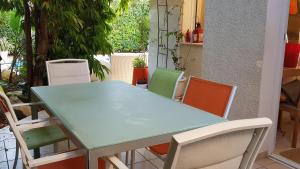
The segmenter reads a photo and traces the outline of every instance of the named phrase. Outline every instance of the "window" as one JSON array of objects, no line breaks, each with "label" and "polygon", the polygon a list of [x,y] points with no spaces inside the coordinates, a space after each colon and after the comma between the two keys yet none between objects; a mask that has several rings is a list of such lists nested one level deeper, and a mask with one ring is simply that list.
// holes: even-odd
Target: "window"
[{"label": "window", "polygon": [[186,30],[192,31],[196,28],[196,24],[199,23],[200,23],[202,28],[204,27],[204,22],[205,4],[205,0],[184,0],[183,7],[182,27],[182,32],[184,33],[188,31]]}]

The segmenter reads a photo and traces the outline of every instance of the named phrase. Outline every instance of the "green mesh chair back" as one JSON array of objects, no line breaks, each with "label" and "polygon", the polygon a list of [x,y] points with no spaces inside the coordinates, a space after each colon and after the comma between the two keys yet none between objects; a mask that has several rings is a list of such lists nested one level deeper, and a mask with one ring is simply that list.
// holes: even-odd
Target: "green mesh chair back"
[{"label": "green mesh chair back", "polygon": [[182,77],[183,76],[183,72],[181,71],[171,70],[159,68],[157,68],[153,74],[148,87],[149,91],[153,92],[155,93],[169,98],[174,99],[175,95],[175,90],[177,86],[178,82]]}]

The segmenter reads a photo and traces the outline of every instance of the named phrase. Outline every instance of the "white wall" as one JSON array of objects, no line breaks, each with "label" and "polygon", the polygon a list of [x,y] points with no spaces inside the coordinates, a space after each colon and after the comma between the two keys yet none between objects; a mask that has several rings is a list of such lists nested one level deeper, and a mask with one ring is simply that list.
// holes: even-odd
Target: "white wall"
[{"label": "white wall", "polygon": [[284,36],[286,32],[287,27],[289,4],[289,0],[269,0],[268,5],[267,22],[266,26],[265,43],[262,74],[260,93],[259,102],[259,117],[268,117],[272,120],[274,124],[272,129],[264,145],[263,150],[268,150],[270,154],[274,150],[277,126],[278,112],[281,83],[282,72],[284,56]]},{"label": "white wall", "polygon": [[[150,39],[149,48],[149,76],[153,73],[157,66],[157,47],[158,39],[157,35],[158,23],[157,11],[156,0],[151,0],[150,15],[150,30],[149,41]],[[168,0],[169,10],[170,14],[169,15],[169,32],[171,32],[176,31],[180,29],[180,25],[179,27],[181,12],[182,0]],[[158,67],[164,67],[165,69],[165,56],[160,55],[158,58]],[[167,68],[174,69],[174,65],[170,55],[169,53],[167,64]],[[175,43],[175,39],[171,37],[169,39],[169,48],[173,48],[172,47]],[[161,17],[160,22],[160,26],[163,27],[164,19],[164,17],[162,13],[160,13]],[[160,0],[161,4],[162,3],[166,2],[164,0]]]}]

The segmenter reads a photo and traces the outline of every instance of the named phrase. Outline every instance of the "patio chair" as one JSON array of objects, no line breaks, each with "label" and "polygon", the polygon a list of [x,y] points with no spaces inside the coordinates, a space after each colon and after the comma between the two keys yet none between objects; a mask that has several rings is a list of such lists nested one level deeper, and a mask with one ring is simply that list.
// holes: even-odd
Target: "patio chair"
[{"label": "patio chair", "polygon": [[[56,85],[72,84],[85,83],[90,83],[91,81],[89,68],[88,61],[85,59],[57,59],[59,60],[54,60],[46,61],[46,67],[47,71],[48,83],[49,86]],[[58,146],[56,145],[58,144],[54,144],[54,149],[56,150]],[[70,149],[70,144],[68,140],[68,146]]]},{"label": "patio chair", "polygon": [[56,60],[46,61],[47,74],[48,80],[48,85],[57,85],[70,84],[83,83],[87,83],[91,82],[88,61],[85,59],[58,59],[60,60]]},{"label": "patio chair", "polygon": [[229,114],[230,109],[237,90],[237,86],[232,86],[219,83],[202,79],[194,77],[190,77],[183,99],[183,103],[199,109],[203,110],[221,117],[227,118]]},{"label": "patio chair", "polygon": [[[231,86],[202,79],[194,77],[190,77],[186,89],[185,94],[183,98],[183,103],[191,106],[205,111],[216,115],[222,117],[227,118],[234,98],[238,86]],[[160,144],[148,147],[148,149],[154,154],[163,159],[163,155],[167,154],[169,147],[169,143]]]},{"label": "patio chair", "polygon": [[157,94],[173,99],[175,98],[176,89],[179,81],[183,76],[184,72],[180,71],[157,68],[153,74],[151,79],[149,83],[148,90]]},{"label": "patio chair", "polygon": [[290,113],[294,122],[293,124],[293,128],[292,141],[291,146],[296,149],[297,145],[298,131],[299,123],[300,117],[299,119],[300,111],[300,80],[298,79],[300,75],[300,69],[294,68],[284,68],[283,73],[283,81],[281,89],[281,97],[280,101],[279,114],[278,125],[280,129],[282,128],[281,123],[282,125],[281,121],[282,113]]},{"label": "patio chair", "polygon": [[[13,109],[13,107],[25,106],[32,106],[36,105],[35,103],[11,105],[11,103],[7,96],[3,93],[0,92],[0,107],[1,113],[4,113],[6,117],[8,116],[12,119],[9,123],[10,127],[12,127],[11,124],[12,122],[14,126],[26,129],[31,124],[35,126],[39,126],[39,128],[34,128],[30,130],[24,130],[22,134],[24,138],[24,143],[28,148],[29,149],[33,149],[52,144],[61,141],[66,140],[67,138],[63,131],[56,125],[51,123],[49,120],[52,120],[51,117],[47,118],[28,121],[22,122],[18,120],[16,115]],[[16,148],[15,159],[13,167],[15,169],[16,167],[17,162],[19,154],[19,145],[17,141],[16,143]]]},{"label": "patio chair", "polygon": [[[152,92],[171,99],[175,99],[176,90],[180,79],[182,79],[184,72],[175,70],[164,69],[162,68],[157,68],[153,74],[151,79],[149,83],[148,90]],[[135,150],[131,150],[131,163],[134,163],[135,154]],[[127,152],[126,152],[126,165],[128,162],[129,153]]]},{"label": "patio chair", "polygon": [[[231,121],[220,123],[174,135],[172,138],[168,155],[163,168],[166,169],[173,169],[177,168],[184,169],[192,168],[211,169],[251,169],[267,134],[272,124],[271,120],[267,118],[258,118],[256,119],[250,119]],[[114,167],[123,169],[127,167],[115,156],[107,157],[109,162],[108,167],[110,169]]]},{"label": "patio chair", "polygon": [[[73,151],[35,159],[32,157],[29,151],[32,147],[33,140],[39,139],[44,140],[47,138],[51,138],[53,132],[63,132],[58,128],[54,130],[52,129],[48,130],[47,135],[34,135],[33,131],[42,130],[47,128],[52,127],[56,128],[56,125],[51,125],[50,121],[45,121],[37,120],[29,122],[22,124],[16,121],[16,117],[10,104],[8,99],[4,94],[0,93],[1,99],[1,107],[0,105],[2,111],[5,115],[7,119],[11,129],[14,134],[16,138],[16,142],[20,145],[21,155],[22,160],[24,168],[29,169],[33,168],[38,169],[86,169],[86,161],[85,156],[83,156],[80,150]],[[99,169],[105,169],[105,161],[99,158],[98,163]],[[27,133],[32,133],[29,138]],[[39,147],[43,145],[38,145]],[[54,135],[57,136],[57,133]],[[61,135],[64,136],[64,134]]]}]

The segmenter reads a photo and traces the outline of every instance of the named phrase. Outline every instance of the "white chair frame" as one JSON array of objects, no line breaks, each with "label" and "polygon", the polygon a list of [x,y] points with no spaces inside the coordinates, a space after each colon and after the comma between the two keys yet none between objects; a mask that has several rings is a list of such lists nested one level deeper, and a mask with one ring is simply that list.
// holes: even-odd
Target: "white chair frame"
[{"label": "white chair frame", "polygon": [[173,100],[176,99],[175,97],[178,86],[180,80],[182,80],[184,73],[183,71],[182,71],[177,80],[175,85],[172,97]]},{"label": "white chair frame", "polygon": [[[240,163],[240,169],[251,169],[255,160],[264,141],[271,127],[272,123],[271,119],[265,118],[258,118],[256,119],[249,119],[232,121],[220,123],[213,125],[201,128],[196,129],[182,133],[174,135],[171,142],[170,148],[167,159],[164,165],[164,169],[175,169],[177,164],[179,155],[182,147],[186,145],[201,141],[218,136],[240,131],[254,129],[253,136],[246,150],[247,153],[244,154],[241,162]],[[107,157],[107,168],[111,169],[114,167],[121,169],[128,169],[118,158],[114,156],[109,156],[111,157]]]},{"label": "white chair frame", "polygon": [[[56,122],[58,120],[54,118],[49,118],[34,120],[23,122],[19,122],[17,118],[13,109],[13,107],[17,107],[27,105],[39,105],[43,103],[37,102],[39,103],[23,104],[19,104],[13,105],[9,104],[10,102],[8,98],[4,93],[0,93],[0,96],[4,99],[7,104],[9,111],[7,112],[3,112],[7,119],[9,123],[10,127],[16,138],[16,142],[18,146],[16,147],[16,151],[17,153],[20,146],[21,153],[21,157],[23,161],[23,166],[27,169],[35,168],[35,167],[51,163],[60,161],[71,158],[77,157],[82,155],[82,151],[80,150],[73,151],[46,157],[35,159],[34,160],[29,151],[25,141],[23,137],[22,138],[22,133],[27,130],[48,126]],[[14,164],[13,168],[15,168],[17,163],[17,157],[14,162]],[[15,156],[18,157],[18,155]]]}]

